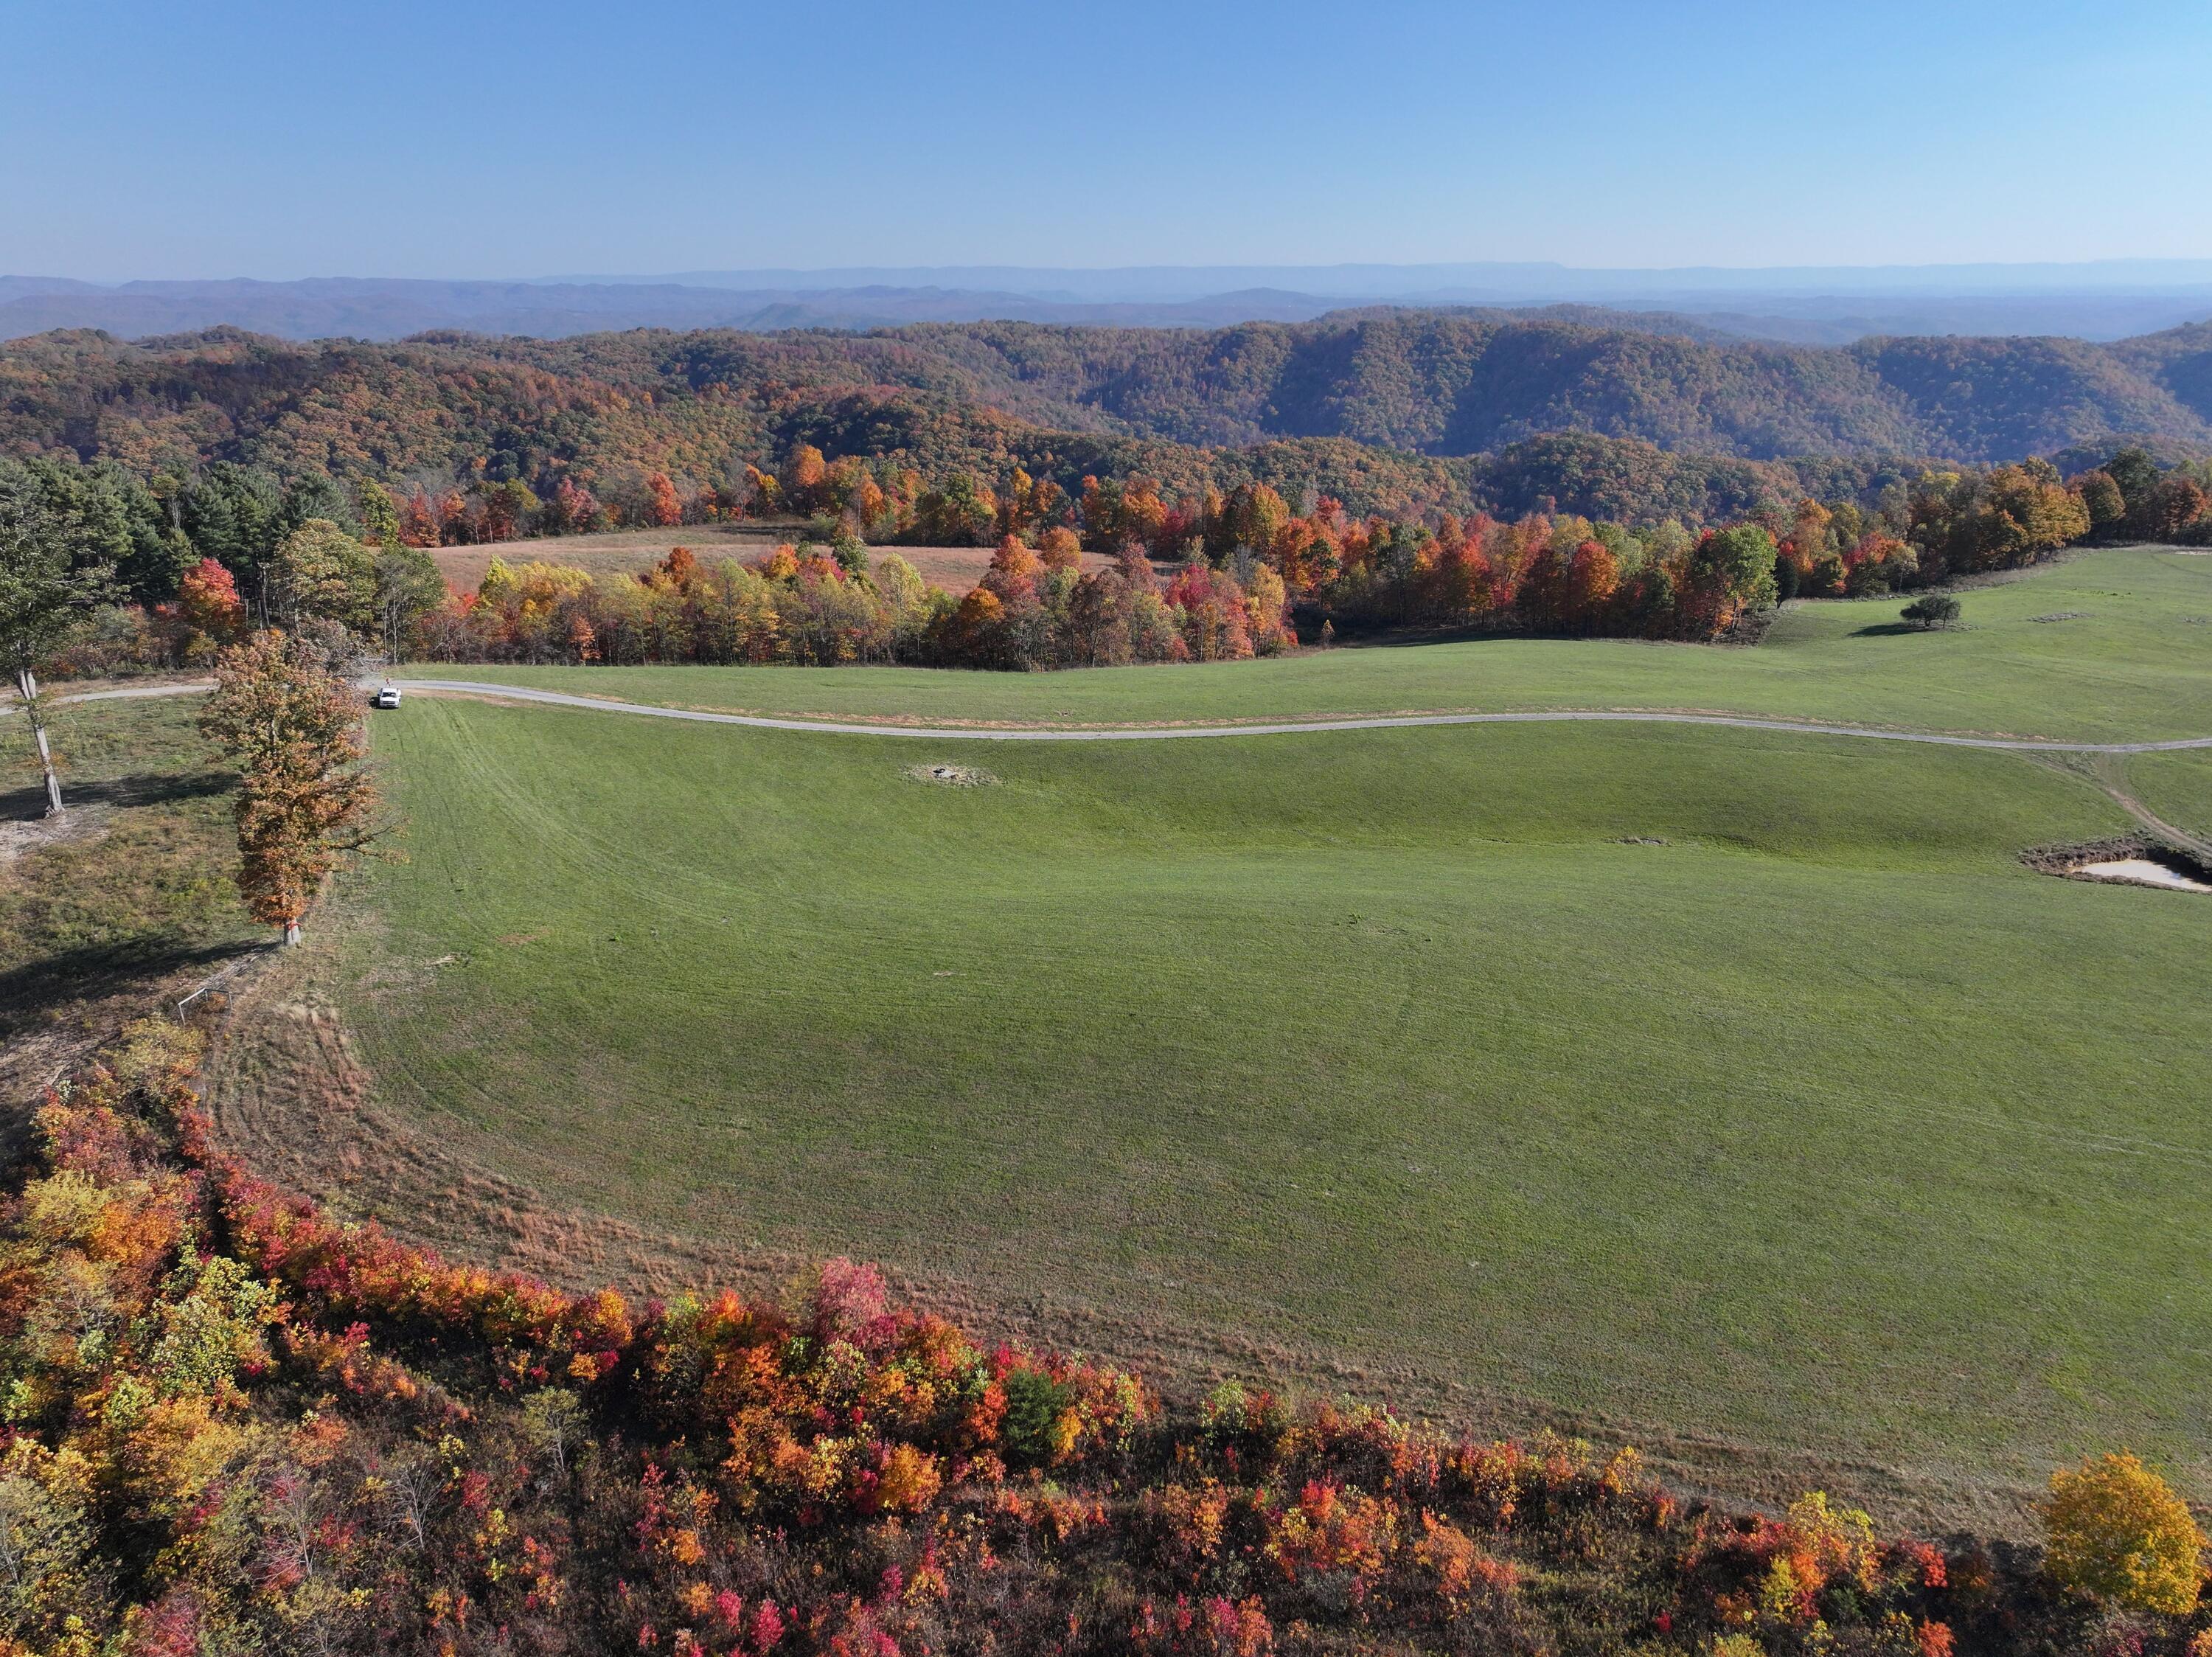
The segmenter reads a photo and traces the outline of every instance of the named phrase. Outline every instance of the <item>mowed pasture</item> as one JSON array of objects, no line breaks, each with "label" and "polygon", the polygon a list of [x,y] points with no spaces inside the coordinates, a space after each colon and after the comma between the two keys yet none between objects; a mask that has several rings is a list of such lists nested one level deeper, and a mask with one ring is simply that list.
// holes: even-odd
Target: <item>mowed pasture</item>
[{"label": "mowed pasture", "polygon": [[[779,544],[803,539],[803,524],[739,523],[611,532],[599,534],[525,539],[433,549],[432,557],[448,582],[462,592],[475,591],[495,556],[514,564],[538,561],[581,569],[600,579],[643,571],[664,559],[675,546],[686,546],[707,564],[733,557],[744,562],[763,556]],[[987,570],[994,549],[988,546],[935,547],[897,546],[872,549],[874,557],[895,553],[913,564],[925,580],[957,594],[970,589]],[[1087,568],[1105,568],[1113,561],[1091,553],[1084,560]]]},{"label": "mowed pasture", "polygon": [[514,565],[537,561],[582,569],[600,579],[641,571],[661,561],[678,545],[689,546],[703,559],[752,558],[771,549],[780,538],[756,527],[709,525],[673,529],[632,529],[585,535],[530,539],[430,548],[431,557],[450,585],[464,593],[476,590],[495,557]]},{"label": "mowed pasture", "polygon": [[2122,772],[2127,789],[2162,820],[2206,842],[2212,842],[2212,750],[2128,755]]},{"label": "mowed pasture", "polygon": [[1899,624],[1899,600],[1800,603],[1784,611],[1755,649],[1612,640],[1504,639],[1336,649],[1267,661],[1018,675],[909,668],[414,667],[410,674],[497,680],[670,705],[781,715],[883,717],[926,722],[1096,725],[1269,720],[1348,715],[1566,708],[1707,710],[1960,733],[2112,740],[2212,735],[2212,558],[2143,547],[2094,552],[1963,594],[1965,628],[1923,634]]},{"label": "mowed pasture", "polygon": [[[2031,874],[2021,848],[2123,832],[2130,822],[2087,777],[2008,754],[1696,727],[1565,725],[1431,728],[1097,745],[816,735],[419,697],[374,727],[409,854],[352,877],[323,965],[377,1100],[414,1130],[567,1210],[779,1254],[848,1252],[1000,1298],[1235,1335],[1620,1425],[1824,1458],[1975,1501],[2089,1449],[2131,1444],[2212,1496],[2212,1290],[2198,1260],[2212,1158],[2212,900]],[[2207,562],[2123,552],[1968,595],[1969,632],[1922,637],[1863,631],[1895,606],[1799,609],[1751,650],[1537,643],[1344,651],[1285,662],[1020,679],[881,671],[515,674],[697,704],[1107,721],[1534,703],[1680,705],[2070,736],[2212,733],[2212,582]],[[940,788],[906,772],[945,758],[991,770],[995,787]]]}]

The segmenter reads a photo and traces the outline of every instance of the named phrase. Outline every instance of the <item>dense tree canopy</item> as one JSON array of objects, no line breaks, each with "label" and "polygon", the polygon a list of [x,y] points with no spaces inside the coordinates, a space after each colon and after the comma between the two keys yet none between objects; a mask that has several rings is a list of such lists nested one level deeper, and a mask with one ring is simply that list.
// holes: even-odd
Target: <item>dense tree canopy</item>
[{"label": "dense tree canopy", "polygon": [[[959,466],[998,476],[1016,462],[1068,488],[1079,475],[1143,470],[1182,485],[1177,468],[1209,465],[1192,448],[1290,448],[1239,463],[1295,502],[1286,467],[1363,512],[1405,507],[1358,484],[1362,452],[1401,476],[1376,478],[1376,492],[1447,477],[1411,457],[1473,456],[1562,430],[1646,442],[1668,452],[1771,461],[1808,456],[1936,456],[1988,464],[2136,433],[2167,444],[2212,445],[2212,354],[2166,335],[2110,348],[2052,340],[1876,339],[1836,350],[1737,344],[1492,314],[1386,311],[1207,332],[969,324],[859,334],[624,333],[549,342],[433,335],[392,344],[290,344],[224,330],[134,345],[84,331],[41,336],[0,346],[0,452],[113,459],[149,477],[229,460],[280,474],[465,486],[519,482],[547,498],[563,479],[644,508],[657,472],[683,490],[738,484],[733,458],[814,450],[902,461],[935,477]],[[251,538],[258,516],[349,518],[332,500],[277,501],[243,513],[238,532]],[[1744,474],[1722,472],[1711,486],[1741,490]],[[1562,505],[1610,514],[1613,504],[1564,499]],[[1296,446],[1331,441],[1353,446],[1331,454]],[[1225,490],[1245,478],[1221,472],[1208,479]],[[236,567],[251,558],[203,544]]]}]

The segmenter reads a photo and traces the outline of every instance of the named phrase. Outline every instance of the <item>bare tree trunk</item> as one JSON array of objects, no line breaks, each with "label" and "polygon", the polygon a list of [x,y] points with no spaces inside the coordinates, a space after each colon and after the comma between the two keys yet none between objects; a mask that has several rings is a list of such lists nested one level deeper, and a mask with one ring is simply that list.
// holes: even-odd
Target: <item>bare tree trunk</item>
[{"label": "bare tree trunk", "polygon": [[40,709],[37,683],[29,667],[19,669],[19,688],[32,729],[42,771],[49,801],[47,815],[51,817],[64,814],[64,807]]}]

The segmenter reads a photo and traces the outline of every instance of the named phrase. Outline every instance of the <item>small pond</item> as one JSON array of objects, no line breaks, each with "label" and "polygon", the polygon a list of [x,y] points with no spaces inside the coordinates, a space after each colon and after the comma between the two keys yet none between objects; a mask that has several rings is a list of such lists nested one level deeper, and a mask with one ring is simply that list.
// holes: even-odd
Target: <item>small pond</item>
[{"label": "small pond", "polygon": [[2178,859],[2170,862],[2154,855],[2140,855],[2077,864],[2068,872],[2078,877],[2103,881],[2141,885],[2193,892],[2212,892],[2212,884],[2198,877],[2197,870],[2181,865]]}]

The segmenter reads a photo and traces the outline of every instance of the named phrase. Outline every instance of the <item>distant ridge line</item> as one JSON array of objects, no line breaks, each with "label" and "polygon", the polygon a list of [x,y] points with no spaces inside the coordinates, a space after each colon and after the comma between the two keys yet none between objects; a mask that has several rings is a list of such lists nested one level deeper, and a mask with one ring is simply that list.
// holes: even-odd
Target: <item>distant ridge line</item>
[{"label": "distant ridge line", "polygon": [[138,338],[228,325],[288,338],[392,338],[445,329],[545,338],[630,328],[866,328],[918,322],[1024,321],[1073,326],[1218,326],[1252,321],[1303,322],[1344,308],[1599,306],[1641,314],[1679,313],[1730,335],[1804,344],[1841,344],[1871,334],[2062,335],[2106,341],[2212,317],[2212,261],[2118,260],[2082,265],[1582,270],[1547,264],[1142,267],[1111,271],[986,266],[700,271],[660,276],[462,279],[324,277],[298,279],[142,280],[106,285],[64,277],[0,275],[0,338],[82,326]]}]

